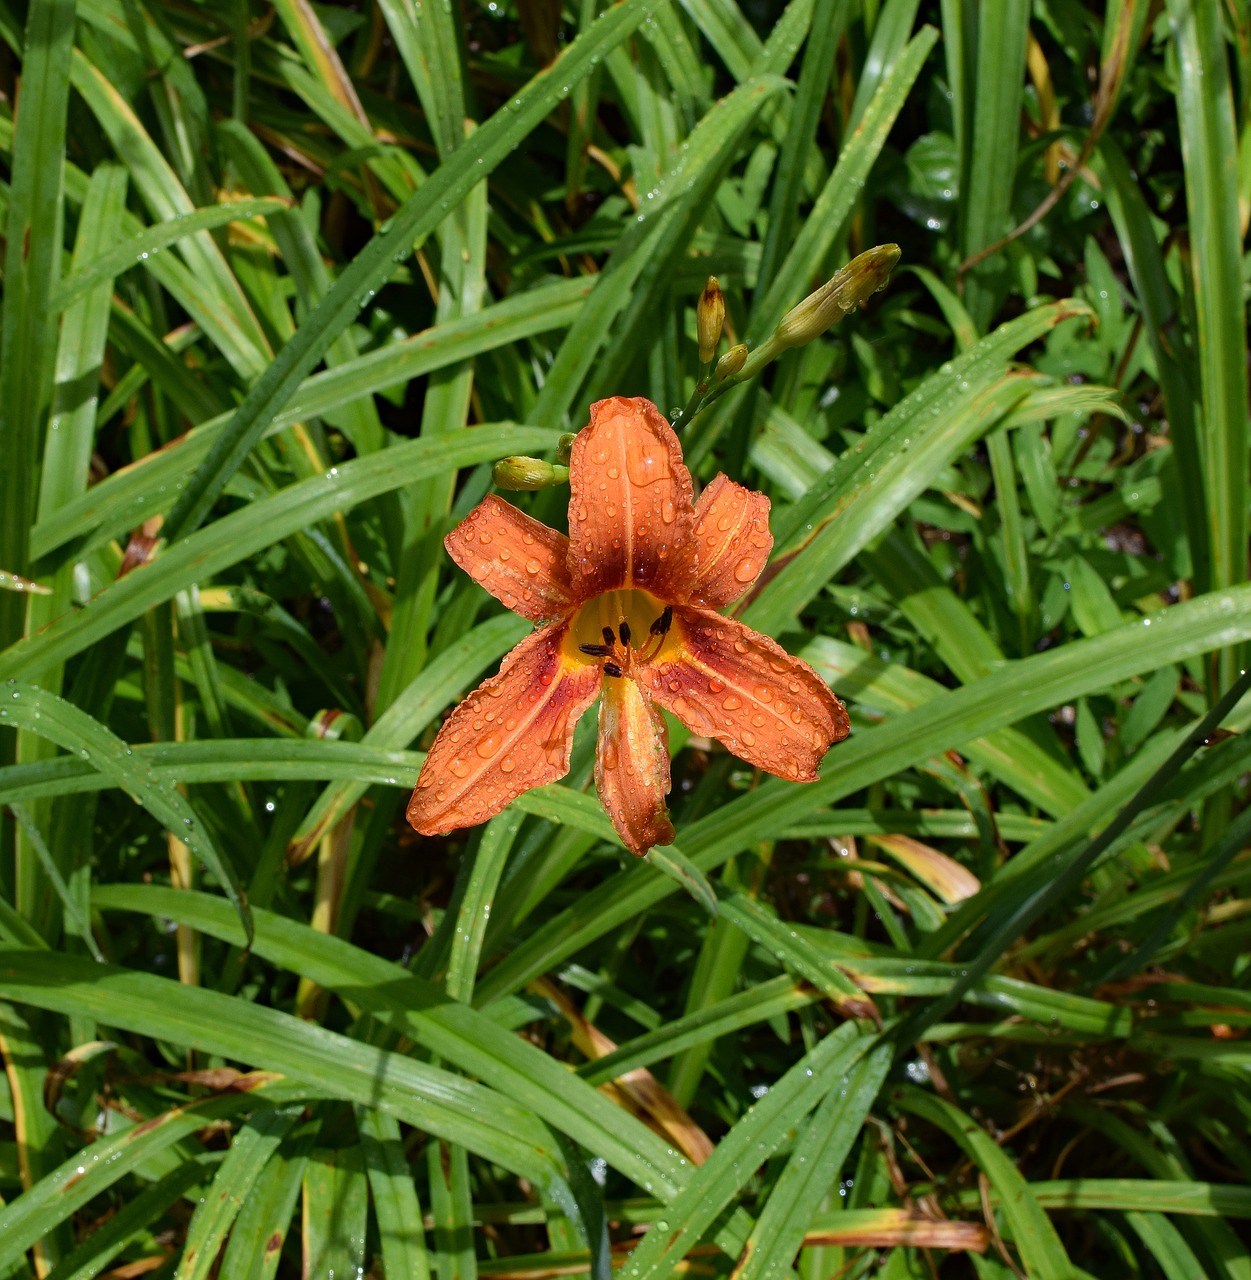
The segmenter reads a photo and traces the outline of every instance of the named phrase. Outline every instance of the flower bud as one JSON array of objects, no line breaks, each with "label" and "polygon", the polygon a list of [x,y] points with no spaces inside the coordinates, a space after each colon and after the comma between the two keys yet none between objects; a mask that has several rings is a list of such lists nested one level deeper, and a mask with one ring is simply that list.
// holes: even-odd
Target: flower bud
[{"label": "flower bud", "polygon": [[720,381],[732,377],[740,371],[745,363],[748,355],[748,347],[741,343],[730,348],[719,360],[714,371],[714,381]]},{"label": "flower bud", "polygon": [[577,433],[569,432],[561,435],[558,440],[556,450],[556,461],[561,464],[566,464],[570,461],[572,449]]},{"label": "flower bud", "polygon": [[713,360],[721,336],[725,313],[724,295],[715,276],[709,276],[697,303],[697,330],[700,363],[705,365]]},{"label": "flower bud", "polygon": [[499,460],[493,466],[493,482],[501,489],[517,491],[539,490],[568,482],[569,467],[526,456],[511,456]]},{"label": "flower bud", "polygon": [[772,336],[772,344],[777,350],[805,345],[817,337],[886,284],[901,252],[897,245],[891,244],[873,248],[861,254],[840,270],[824,285],[811,294],[785,315]]}]

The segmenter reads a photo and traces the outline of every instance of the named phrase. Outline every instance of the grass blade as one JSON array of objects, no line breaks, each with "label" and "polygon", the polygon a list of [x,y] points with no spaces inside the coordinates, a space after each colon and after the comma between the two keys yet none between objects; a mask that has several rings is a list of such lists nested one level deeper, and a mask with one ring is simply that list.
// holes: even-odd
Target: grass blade
[{"label": "grass blade", "polygon": [[[74,26],[74,0],[50,0],[30,7],[23,60],[22,106],[13,143],[8,200],[0,340],[0,436],[5,440],[6,464],[0,471],[0,569],[24,575],[29,573],[28,536],[35,512],[35,486],[50,391],[53,318],[49,303],[60,273],[62,249],[62,189],[69,73]],[[0,592],[0,645],[11,643],[22,634],[25,600],[17,593]]]},{"label": "grass blade", "polygon": [[646,17],[645,0],[624,0],[606,12],[502,110],[481,126],[394,215],[386,230],[376,235],[341,274],[298,332],[257,380],[185,490],[165,524],[166,536],[173,540],[195,529],[206,519],[220,493],[270,423],[335,340],[395,269],[438,225],[451,209],[528,135],[583,76],[613,48],[629,36]]}]

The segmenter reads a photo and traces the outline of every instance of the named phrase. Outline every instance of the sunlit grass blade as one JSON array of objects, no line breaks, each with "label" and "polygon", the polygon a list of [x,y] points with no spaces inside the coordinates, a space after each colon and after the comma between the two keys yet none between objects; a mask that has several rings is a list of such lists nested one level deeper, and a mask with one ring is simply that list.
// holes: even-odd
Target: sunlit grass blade
[{"label": "sunlit grass blade", "polygon": [[[483,1014],[448,998],[432,984],[404,974],[393,965],[348,944],[272,914],[256,912],[261,924],[256,951],[280,966],[305,975],[410,1034],[443,1059],[492,1084],[492,1097],[525,1099],[515,1107],[529,1115],[535,1108],[566,1132],[664,1199],[684,1180],[684,1162],[657,1137],[592,1088],[574,1083],[569,1072],[532,1047],[528,1050]],[[177,910],[178,919],[217,936],[239,940],[237,925],[205,895],[176,895],[174,891],[151,888],[144,898],[121,901],[102,888],[98,903],[111,909]],[[503,1126],[513,1104],[501,1101],[499,1123]]]},{"label": "sunlit grass blade", "polygon": [[90,258],[61,280],[50,302],[55,311],[62,311],[98,284],[120,274],[187,236],[229,225],[234,222],[282,210],[287,207],[284,201],[273,199],[256,199],[235,201],[178,215],[144,230],[119,244],[109,244],[105,251]]},{"label": "sunlit grass blade", "polygon": [[[309,377],[264,432],[265,437],[317,415],[331,416],[372,394],[453,363],[570,324],[591,288],[589,281],[557,281],[493,305],[465,320],[447,322],[344,362]],[[58,520],[41,523],[32,531],[32,554],[39,558],[76,539],[84,539],[78,550],[84,552],[132,529],[138,522],[169,509],[198,463],[203,460],[228,423],[226,415],[213,416],[180,438],[178,449],[157,451],[112,474],[62,511]]]},{"label": "sunlit grass blade", "polygon": [[[264,1073],[242,1077],[242,1089],[223,1095],[210,1095],[173,1108],[156,1118],[156,1123],[131,1126],[100,1140],[57,1166],[24,1195],[0,1210],[0,1267],[6,1267],[61,1222],[66,1214],[77,1210],[151,1158],[215,1120],[227,1119],[253,1109],[260,1100],[287,1102],[310,1096],[310,1091],[293,1087],[278,1078]],[[22,964],[22,953],[7,953],[10,964]],[[207,1170],[197,1167],[197,1176],[204,1177]]]},{"label": "sunlit grass blade", "polygon": [[[29,529],[36,509],[33,479],[37,475],[49,396],[54,329],[50,301],[61,271],[63,208],[63,174],[69,73],[74,24],[73,0],[50,0],[29,9],[22,82],[23,105],[13,141],[7,208],[3,303],[0,318],[0,433],[5,441],[6,465],[0,469],[0,569],[27,574]],[[14,593],[0,592],[0,646],[21,636],[25,601]]]},{"label": "sunlit grass blade", "polygon": [[393,1117],[371,1108],[358,1107],[357,1122],[369,1180],[373,1209],[381,1244],[383,1262],[388,1274],[404,1276],[416,1280],[427,1280],[430,1274],[428,1253],[425,1245],[423,1218],[398,1125]]},{"label": "sunlit grass blade", "polygon": [[[971,109],[971,127],[967,187],[961,194],[963,251],[968,259],[1007,233],[1015,177],[1030,6],[1027,0],[1005,0],[997,4],[977,8],[974,23],[966,5],[965,18],[976,41],[975,89]],[[973,269],[967,277],[964,302],[977,329],[985,332],[1004,289],[1005,265],[1001,259]]]},{"label": "sunlit grass blade", "polygon": [[64,1013],[89,1012],[104,1024],[190,1046],[282,1073],[325,1096],[377,1106],[432,1133],[444,1135],[544,1185],[563,1179],[563,1162],[546,1127],[524,1106],[442,1069],[341,1036],[278,1011],[239,1001],[212,991],[181,986],[166,979],[39,952],[0,953],[0,997]]},{"label": "sunlit grass blade", "polygon": [[[1177,96],[1193,252],[1191,259],[1197,327],[1196,344],[1203,407],[1201,455],[1205,471],[1212,587],[1221,587],[1247,579],[1247,424],[1246,317],[1240,285],[1241,235],[1235,162],[1237,150],[1225,39],[1218,13],[1208,7],[1171,0],[1168,7],[1178,54]],[[1235,676],[1236,653],[1220,656],[1220,689],[1227,688]]]},{"label": "sunlit grass blade", "polygon": [[[90,107],[132,176],[132,180],[156,217],[167,220],[195,212],[195,204],[133,110],[104,72],[77,51],[71,66],[74,87]],[[271,356],[269,343],[225,258],[207,230],[202,229],[183,239],[179,249],[190,271],[209,291],[216,335],[222,351],[240,378],[258,377]]]},{"label": "sunlit grass blade", "polygon": [[925,28],[913,38],[877,91],[857,129],[840,152],[838,162],[778,268],[753,303],[749,333],[754,342],[763,341],[789,307],[802,296],[843,233],[862,192],[867,179],[938,35],[934,28]]},{"label": "sunlit grass blade", "polygon": [[303,1113],[302,1106],[259,1109],[233,1136],[229,1149],[189,1224],[180,1259],[180,1274],[198,1280],[213,1273],[221,1247],[254,1183],[286,1134]]},{"label": "sunlit grass blade", "polygon": [[[851,746],[837,748],[840,765],[820,781],[801,787],[774,781],[732,801],[678,834],[684,850],[707,874],[732,854],[777,831],[783,824],[809,814],[934,753],[951,749],[1064,700],[1189,654],[1202,653],[1251,637],[1251,587],[1211,594],[1153,616],[1149,631],[1139,623],[1015,663],[851,739]],[[576,910],[564,909],[528,939],[479,982],[479,1000],[497,999],[669,894],[671,888],[634,870],[607,881],[587,895]]]},{"label": "sunlit grass blade", "polygon": [[834,66],[833,54],[847,19],[849,6],[841,0],[818,0],[813,15],[812,34],[805,46],[803,62],[791,110],[791,119],[779,156],[769,203],[768,226],[761,249],[759,278],[766,281],[772,278],[785,252],[797,219],[803,173]]},{"label": "sunlit grass blade", "polygon": [[886,420],[834,468],[836,483],[821,482],[812,487],[826,499],[820,505],[802,500],[792,510],[803,507],[810,517],[800,533],[791,511],[777,541],[788,535],[792,553],[759,598],[744,612],[744,620],[758,629],[773,633],[810,601],[847,561],[886,527],[914,499],[930,485],[938,472],[1000,421],[1030,391],[1031,375],[1010,373],[970,395],[960,407],[935,418],[921,403],[914,414]]},{"label": "sunlit grass blade", "polygon": [[146,608],[270,545],[355,504],[448,468],[487,461],[518,449],[540,449],[555,442],[555,434],[535,427],[482,428],[454,442],[417,440],[348,463],[321,476],[312,477],[226,516],[194,538],[186,538],[166,549],[141,571],[121,578],[77,612],[61,616],[34,641],[17,644],[0,654],[0,675],[17,676],[60,661],[141,615]]},{"label": "sunlit grass blade", "polygon": [[671,226],[683,227],[686,218],[700,209],[699,199],[689,188],[712,164],[727,164],[738,137],[774,93],[785,87],[779,78],[771,75],[744,82],[705,117],[656,189],[647,210],[620,237],[613,253],[596,278],[596,286],[562,343],[530,417],[535,422],[559,423],[568,412],[583,412],[575,397],[609,334],[612,323],[631,303],[631,292],[649,264],[650,255],[665,242],[662,238]]},{"label": "sunlit grass blade", "polygon": [[870,1110],[874,1106],[890,1065],[890,1051],[885,1045],[878,1045],[842,1075],[837,1088],[830,1091],[800,1133],[789,1158],[771,1192],[735,1271],[746,1280],[760,1280],[784,1275],[807,1230],[809,1222],[833,1186]]},{"label": "sunlit grass blade", "polygon": [[219,1157],[207,1154],[196,1159],[186,1160],[178,1164],[167,1174],[133,1197],[105,1222],[94,1230],[48,1274],[48,1280],[90,1280],[101,1273],[122,1251],[153,1233],[153,1227],[173,1204],[193,1193],[198,1184],[207,1181]]},{"label": "sunlit grass blade", "polygon": [[[898,664],[886,664],[850,644],[820,637],[803,651],[803,655],[848,702],[859,702],[876,710],[907,710],[943,693],[942,687]],[[1067,813],[1090,794],[1078,777],[1061,766],[1018,728],[1005,728],[962,748],[964,755],[1056,817]]]},{"label": "sunlit grass blade", "polygon": [[977,1123],[948,1102],[910,1086],[904,1086],[893,1092],[895,1106],[940,1127],[979,1167],[995,1190],[1013,1241],[1029,1274],[1045,1280],[1060,1280],[1073,1274],[1072,1265],[1054,1228],[1012,1161]]},{"label": "sunlit grass blade", "polygon": [[9,681],[0,694],[6,700],[0,711],[8,724],[48,739],[86,761],[144,806],[155,818],[216,876],[234,907],[249,940],[252,932],[251,916],[234,868],[219,848],[201,818],[175,786],[160,782],[136,757],[129,746],[83,710],[56,696],[29,684]]},{"label": "sunlit grass blade", "polygon": [[673,1273],[673,1269],[744,1186],[750,1173],[746,1166],[749,1156],[752,1170],[781,1143],[786,1132],[832,1090],[841,1075],[851,1069],[869,1047],[870,1039],[859,1035],[850,1023],[828,1036],[785,1074],[736,1126],[668,1208],[673,1217],[672,1227],[667,1219],[652,1226],[632,1254],[630,1262],[640,1280],[658,1280]]},{"label": "sunlit grass blade", "polygon": [[605,14],[533,80],[510,104],[477,129],[467,141],[395,214],[384,231],[378,233],[341,273],[314,312],[250,390],[232,420],[194,476],[165,524],[167,536],[174,538],[201,525],[220,493],[266,428],[335,339],[390,276],[397,261],[402,261],[436,228],[453,204],[458,202],[525,138],[582,77],[612,48],[631,33],[645,18],[644,0],[624,0]]}]

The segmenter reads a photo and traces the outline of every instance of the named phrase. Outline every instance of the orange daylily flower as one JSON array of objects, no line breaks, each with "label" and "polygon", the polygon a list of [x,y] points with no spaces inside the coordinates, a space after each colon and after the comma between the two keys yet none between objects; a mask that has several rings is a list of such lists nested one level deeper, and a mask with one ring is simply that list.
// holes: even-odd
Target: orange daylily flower
[{"label": "orange daylily flower", "polygon": [[773,641],[716,612],[740,598],[758,578],[772,549],[768,499],[718,474],[696,502],[677,437],[663,415],[645,398],[614,398],[595,403],[571,450],[568,538],[491,494],[444,541],[453,560],[510,609],[541,625],[506,656],[499,671],[458,706],[439,731],[422,768],[406,813],[421,834],[434,835],[486,821],[524,790],[559,780],[568,773],[574,725],[601,693],[596,774],[599,797],[624,844],[638,855],[675,838],[665,802],[671,777],[664,707],[696,734],[716,738],[744,761],[791,781],[813,781],[828,746],[848,736],[849,724],[844,707],[813,670]]}]

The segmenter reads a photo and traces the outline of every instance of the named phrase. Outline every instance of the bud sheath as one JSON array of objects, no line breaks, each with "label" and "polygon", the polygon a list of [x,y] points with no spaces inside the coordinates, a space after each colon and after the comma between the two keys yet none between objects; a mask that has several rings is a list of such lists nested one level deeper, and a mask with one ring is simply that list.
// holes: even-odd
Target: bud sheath
[{"label": "bud sheath", "polygon": [[569,471],[567,467],[526,456],[511,456],[499,460],[493,466],[493,479],[496,486],[502,489],[516,491],[538,490],[568,482]]},{"label": "bud sheath", "polygon": [[741,343],[730,348],[719,360],[714,371],[714,380],[718,382],[734,376],[744,367],[748,354],[748,347]]},{"label": "bud sheath", "polygon": [[709,276],[697,304],[697,333],[701,366],[712,362],[720,341],[725,313],[725,300],[716,277]]},{"label": "bud sheath", "polygon": [[893,244],[876,247],[861,254],[840,270],[824,285],[812,293],[784,316],[775,331],[773,339],[778,349],[801,346],[813,340],[884,286],[900,256],[899,246]]}]

